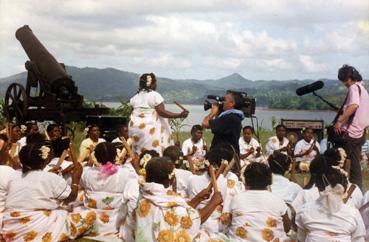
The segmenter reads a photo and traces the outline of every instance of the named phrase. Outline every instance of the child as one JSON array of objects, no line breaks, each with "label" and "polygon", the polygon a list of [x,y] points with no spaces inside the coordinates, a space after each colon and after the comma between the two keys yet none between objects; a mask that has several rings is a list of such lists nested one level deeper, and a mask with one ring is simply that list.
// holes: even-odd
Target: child
[{"label": "child", "polygon": [[241,169],[245,166],[246,166],[252,162],[256,161],[255,159],[259,157],[261,157],[261,148],[259,143],[253,136],[254,131],[252,127],[250,126],[245,126],[243,129],[243,135],[239,140],[240,155]]}]

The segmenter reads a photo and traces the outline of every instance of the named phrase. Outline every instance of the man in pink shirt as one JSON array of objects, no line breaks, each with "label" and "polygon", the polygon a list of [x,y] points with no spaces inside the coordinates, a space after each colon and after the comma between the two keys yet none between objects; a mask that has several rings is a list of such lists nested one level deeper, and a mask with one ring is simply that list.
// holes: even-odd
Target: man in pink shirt
[{"label": "man in pink shirt", "polygon": [[360,162],[361,148],[365,141],[366,128],[369,126],[369,95],[362,82],[362,78],[358,71],[353,66],[343,65],[338,72],[338,78],[348,89],[348,91],[343,108],[343,112],[338,118],[335,125],[335,132],[341,134],[345,133],[346,137],[343,146],[351,162],[350,179],[351,182],[361,187],[362,182]]}]

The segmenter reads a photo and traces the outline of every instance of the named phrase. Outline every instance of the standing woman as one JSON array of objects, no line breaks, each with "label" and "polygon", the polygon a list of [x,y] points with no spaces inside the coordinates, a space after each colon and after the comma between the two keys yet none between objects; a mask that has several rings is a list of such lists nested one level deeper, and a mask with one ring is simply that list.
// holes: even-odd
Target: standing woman
[{"label": "standing woman", "polygon": [[169,124],[167,118],[186,118],[188,115],[188,111],[183,111],[180,113],[173,113],[166,110],[163,97],[156,91],[157,85],[157,81],[155,75],[152,73],[148,73],[141,76],[139,82],[139,89],[136,95],[130,99],[130,104],[133,108],[130,118],[129,127],[129,136],[133,138],[134,141],[133,146],[133,151],[140,153],[146,150],[155,150],[161,155],[165,148],[174,144]]}]

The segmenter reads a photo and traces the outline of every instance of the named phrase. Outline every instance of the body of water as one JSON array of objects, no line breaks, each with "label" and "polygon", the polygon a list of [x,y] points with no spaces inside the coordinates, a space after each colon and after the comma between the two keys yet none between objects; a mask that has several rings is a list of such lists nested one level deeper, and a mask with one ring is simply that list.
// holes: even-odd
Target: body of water
[{"label": "body of water", "polygon": [[[272,110],[260,108],[257,108],[255,115],[257,118],[260,126],[267,129],[272,129],[272,122],[273,116],[277,121],[279,123],[281,119],[288,119],[311,120],[323,120],[325,125],[330,124],[333,120],[336,114],[335,112],[331,111],[311,111],[289,110]],[[203,118],[210,112],[204,110],[202,105],[182,105],[190,111],[189,115],[185,122],[187,125],[185,130],[189,130],[193,124],[201,124]],[[170,111],[175,112],[179,112],[182,110],[174,104],[166,104],[166,108]],[[117,108],[120,104],[115,102],[104,102],[103,104],[109,107],[113,108]],[[251,118],[245,118],[242,125],[251,125]]]}]

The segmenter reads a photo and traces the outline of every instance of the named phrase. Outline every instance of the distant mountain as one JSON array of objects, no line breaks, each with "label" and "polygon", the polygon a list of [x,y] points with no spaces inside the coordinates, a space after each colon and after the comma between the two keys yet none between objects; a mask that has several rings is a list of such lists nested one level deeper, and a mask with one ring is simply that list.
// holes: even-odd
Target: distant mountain
[{"label": "distant mountain", "polygon": [[[325,109],[328,107],[311,95],[307,95],[303,97],[297,97],[294,91],[298,88],[314,81],[308,80],[265,81],[267,80],[252,81],[245,78],[237,73],[221,78],[213,80],[179,80],[158,77],[158,90],[169,103],[175,100],[183,103],[192,104],[202,104],[206,95],[223,95],[227,89],[247,92],[248,95],[256,98],[258,106],[274,108],[303,109]],[[138,88],[138,84],[139,74],[120,70],[112,68],[101,69],[88,67],[82,68],[67,66],[67,72],[71,75],[77,86],[79,91],[87,100],[96,101],[126,101],[136,93]],[[318,92],[333,102],[340,103],[344,96],[345,88],[338,81],[325,79],[325,87]],[[11,82],[19,82],[25,85],[26,81],[26,71],[15,75],[0,79],[0,96],[4,96],[7,88]]]}]

